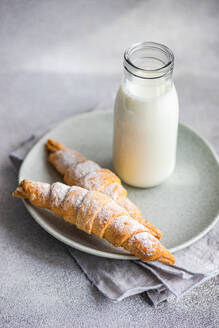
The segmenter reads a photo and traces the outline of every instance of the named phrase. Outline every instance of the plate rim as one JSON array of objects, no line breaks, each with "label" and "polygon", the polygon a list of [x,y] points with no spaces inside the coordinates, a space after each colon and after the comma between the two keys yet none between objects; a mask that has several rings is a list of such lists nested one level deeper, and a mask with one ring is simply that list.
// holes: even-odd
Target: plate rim
[{"label": "plate rim", "polygon": [[[98,250],[83,245],[78,242],[71,240],[60,232],[55,231],[52,227],[43,220],[39,214],[35,211],[34,206],[27,201],[23,200],[25,206],[28,211],[36,222],[46,231],[55,238],[60,241],[69,246],[86,253],[98,256],[112,259],[127,260],[134,260],[139,259],[133,255],[125,254],[118,254],[110,252]],[[53,127],[40,137],[41,138],[37,141],[26,155],[20,167],[18,177],[18,182],[21,182],[22,171],[26,161],[31,154],[38,145],[44,139],[53,131],[57,129],[60,129],[62,125],[65,125],[68,121],[87,116],[91,116],[97,114],[103,115],[109,113],[113,114],[113,110],[96,110],[77,114],[69,117]],[[215,217],[210,224],[201,231],[195,236],[187,241],[175,247],[168,249],[173,253],[177,251],[181,250],[191,245],[200,239],[211,230],[216,223],[219,217],[219,208]],[[179,126],[186,130],[187,130],[197,138],[202,141],[209,150],[216,163],[219,164],[219,158],[216,152],[213,148],[205,138],[200,136],[194,129],[188,126],[183,123],[179,122]]]}]

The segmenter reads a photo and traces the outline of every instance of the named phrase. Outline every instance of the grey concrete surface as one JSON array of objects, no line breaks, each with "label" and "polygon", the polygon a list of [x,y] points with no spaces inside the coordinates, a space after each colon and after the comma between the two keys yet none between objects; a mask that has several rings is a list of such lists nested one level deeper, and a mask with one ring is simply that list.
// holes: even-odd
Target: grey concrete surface
[{"label": "grey concrete surface", "polygon": [[155,309],[151,307],[145,295],[135,296],[116,304],[103,297],[89,282],[67,253],[64,247],[40,228],[32,219],[19,200],[13,200],[10,194],[16,186],[16,174],[8,160],[8,153],[33,132],[39,132],[67,117],[95,106],[106,108],[112,105],[114,96],[120,80],[123,50],[134,42],[148,40],[161,42],[172,48],[176,57],[175,80],[180,99],[180,110],[181,120],[196,130],[204,137],[219,151],[219,123],[218,96],[219,74],[218,56],[219,52],[219,1],[133,1],[129,0],[113,1],[84,0],[76,1],[23,1],[1,0],[0,7],[0,214],[0,327],[135,327],[219,327],[219,309],[217,277],[196,288],[177,302],[173,299]]}]

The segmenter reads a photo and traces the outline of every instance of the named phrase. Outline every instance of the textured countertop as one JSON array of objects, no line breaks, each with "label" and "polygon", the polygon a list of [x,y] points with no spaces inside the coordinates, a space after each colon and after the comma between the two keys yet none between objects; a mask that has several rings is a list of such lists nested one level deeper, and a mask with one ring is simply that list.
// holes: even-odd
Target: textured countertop
[{"label": "textured countertop", "polygon": [[103,296],[92,286],[61,244],[41,229],[26,211],[21,201],[13,199],[10,195],[17,183],[17,176],[8,159],[8,153],[32,133],[42,131],[67,117],[94,107],[105,108],[112,106],[114,96],[120,81],[123,50],[134,42],[149,40],[165,43],[174,51],[176,59],[174,76],[179,95],[181,121],[189,125],[209,141],[219,153],[219,123],[218,96],[219,74],[218,56],[219,48],[219,1],[213,1],[96,1],[65,1],[27,1],[0,1],[0,183],[0,328],[29,327],[206,327],[219,327],[217,278],[208,281],[193,290],[177,302],[173,299],[162,304],[156,309],[151,306],[144,294],[129,298],[119,303],[112,303]]}]

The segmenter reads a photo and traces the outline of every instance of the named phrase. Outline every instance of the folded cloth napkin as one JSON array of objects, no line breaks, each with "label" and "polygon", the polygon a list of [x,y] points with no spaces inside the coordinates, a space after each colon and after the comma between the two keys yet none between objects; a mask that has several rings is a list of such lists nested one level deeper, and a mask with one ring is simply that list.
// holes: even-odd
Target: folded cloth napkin
[{"label": "folded cloth napkin", "polygon": [[[167,300],[172,294],[178,298],[199,284],[219,273],[219,245],[218,241],[219,229],[219,223],[217,223],[214,228],[203,238],[189,247],[174,254],[176,259],[176,265],[170,266],[157,262],[144,263],[140,261],[111,260],[87,254],[66,246],[70,254],[81,268],[88,278],[105,296],[114,301],[119,301],[129,296],[141,293],[146,292],[153,305],[156,306],[163,301]],[[10,158],[14,166],[18,170],[26,154],[36,141],[39,138],[33,135],[25,141],[14,151],[10,153]]]}]

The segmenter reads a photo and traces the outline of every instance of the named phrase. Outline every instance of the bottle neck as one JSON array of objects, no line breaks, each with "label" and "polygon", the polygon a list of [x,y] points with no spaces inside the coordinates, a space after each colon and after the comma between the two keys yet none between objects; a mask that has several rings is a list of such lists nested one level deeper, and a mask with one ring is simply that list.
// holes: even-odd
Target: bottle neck
[{"label": "bottle neck", "polygon": [[171,88],[173,84],[172,78],[172,74],[170,74],[163,76],[159,78],[149,79],[144,79],[137,77],[133,75],[125,69],[124,74],[122,80],[122,89],[131,96],[140,97],[148,99],[161,96],[168,92]]},{"label": "bottle neck", "polygon": [[174,56],[171,50],[165,46],[161,44],[150,42],[145,42],[143,43],[139,43],[134,45],[125,51],[124,58],[124,75],[122,83],[122,87],[124,91],[131,94],[131,95],[146,98],[151,98],[160,96],[166,93],[172,86],[172,75],[174,63]]}]

